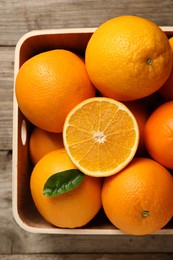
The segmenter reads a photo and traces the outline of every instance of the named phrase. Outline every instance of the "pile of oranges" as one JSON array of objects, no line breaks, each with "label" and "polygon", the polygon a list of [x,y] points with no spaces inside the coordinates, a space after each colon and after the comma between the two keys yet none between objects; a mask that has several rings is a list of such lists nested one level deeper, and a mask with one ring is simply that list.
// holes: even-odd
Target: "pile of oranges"
[{"label": "pile of oranges", "polygon": [[85,51],[85,58],[71,51],[62,49],[52,50],[36,55],[25,62],[21,67],[17,75],[15,87],[16,96],[20,110],[33,125],[33,129],[29,142],[29,153],[34,167],[31,174],[30,187],[33,200],[40,214],[51,224],[60,228],[75,228],[84,226],[92,220],[102,207],[110,222],[125,233],[136,235],[150,234],[162,228],[169,222],[173,215],[173,178],[171,174],[173,167],[173,66],[172,58],[173,54],[173,38],[168,39],[165,33],[154,23],[146,19],[135,16],[121,16],[112,19],[100,25],[90,38]]}]

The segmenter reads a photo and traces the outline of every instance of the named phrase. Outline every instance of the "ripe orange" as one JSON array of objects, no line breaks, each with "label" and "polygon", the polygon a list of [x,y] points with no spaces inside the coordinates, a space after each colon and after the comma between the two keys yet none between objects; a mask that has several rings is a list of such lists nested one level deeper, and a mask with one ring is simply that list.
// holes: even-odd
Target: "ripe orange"
[{"label": "ripe orange", "polygon": [[69,156],[78,169],[79,169],[86,174],[97,177],[100,176],[108,176],[117,173],[131,161],[138,147],[139,135],[138,125],[133,115],[125,105],[113,99],[102,97],[96,97],[85,100],[72,109],[65,121],[63,132],[63,137],[64,145]]},{"label": "ripe orange", "polygon": [[147,150],[151,156],[153,158],[157,161],[163,165],[168,168],[173,169],[173,101],[168,101],[157,108],[151,115],[147,121],[144,132],[144,139]]},{"label": "ripe orange", "polygon": [[111,222],[119,229],[126,233],[134,235],[143,235],[152,233],[164,227],[170,220],[173,214],[173,205],[172,201],[173,195],[173,178],[167,169],[155,161],[147,158],[134,158],[127,167],[117,174],[106,178],[103,184],[102,195],[102,202],[105,213]]},{"label": "ripe orange", "polygon": [[73,228],[80,227],[88,223],[97,213],[101,207],[101,191],[102,185],[101,178],[93,178],[88,176],[84,176],[82,183],[77,187],[72,190],[60,195],[52,197],[48,197],[43,194],[43,188],[45,183],[50,176],[55,173],[67,170],[76,168],[71,161],[66,153],[65,149],[60,149],[49,153],[42,158],[36,165],[33,170],[30,181],[31,193],[36,206],[41,215],[49,222],[54,225],[58,227],[67,228]]},{"label": "ripe orange", "polygon": [[[173,67],[172,65],[172,69],[170,74],[167,80],[164,85],[163,85],[159,91],[159,92],[162,96],[168,100],[173,100]],[[169,39],[170,45],[171,45],[172,55],[173,57],[173,37]]]},{"label": "ripe orange", "polygon": [[88,76],[84,62],[80,57],[70,51],[58,49],[56,50],[48,51],[37,55],[28,60],[21,66],[16,79],[16,95],[19,107],[25,116],[35,125],[45,130],[52,132],[62,132],[64,121],[69,111],[77,104],[86,99],[95,95],[95,90]]},{"label": "ripe orange", "polygon": [[64,146],[63,144],[62,133],[54,133],[43,130],[37,127],[35,127],[32,132],[29,141],[29,150],[31,159],[34,165],[45,155],[50,152],[57,149],[65,147]]},{"label": "ripe orange", "polygon": [[146,19],[135,16],[122,16],[111,19],[100,25],[93,34],[88,42],[85,55],[86,61],[86,66],[90,79],[99,91],[105,96],[122,101],[126,101],[138,99],[149,95],[159,89],[167,79],[170,73],[172,65],[172,55],[170,45],[166,35],[157,25]]},{"label": "ripe orange", "polygon": [[136,155],[140,156],[145,153],[144,136],[144,128],[146,123],[149,116],[149,112],[142,102],[138,100],[139,101],[134,101],[124,102],[124,104],[128,107],[135,117],[138,124],[140,136],[139,141],[139,143]]}]

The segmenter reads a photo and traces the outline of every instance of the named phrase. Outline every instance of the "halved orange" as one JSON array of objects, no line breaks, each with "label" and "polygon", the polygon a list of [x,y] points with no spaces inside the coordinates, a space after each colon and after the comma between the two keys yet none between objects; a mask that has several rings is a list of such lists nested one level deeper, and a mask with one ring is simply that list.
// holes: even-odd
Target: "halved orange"
[{"label": "halved orange", "polygon": [[139,132],[137,123],[135,118],[128,108],[122,103],[110,98],[102,97],[93,97],[85,100],[72,109],[66,118],[63,131],[64,146],[70,158],[77,168],[83,172],[84,174],[96,177],[104,177],[112,175],[118,172],[126,166],[131,161],[135,154],[138,146],[139,138]]}]

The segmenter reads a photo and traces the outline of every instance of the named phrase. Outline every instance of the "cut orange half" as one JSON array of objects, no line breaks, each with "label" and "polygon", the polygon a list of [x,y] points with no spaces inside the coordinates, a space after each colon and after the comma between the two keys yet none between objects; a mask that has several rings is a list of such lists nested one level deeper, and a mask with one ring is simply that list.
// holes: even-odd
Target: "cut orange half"
[{"label": "cut orange half", "polygon": [[112,175],[118,172],[126,166],[131,161],[135,154],[138,146],[139,138],[139,132],[137,123],[135,118],[128,108],[124,104],[110,98],[102,97],[93,97],[95,98],[90,98],[82,102],[72,109],[66,118],[63,131],[64,146],[70,158],[77,168],[85,174],[96,177],[104,177]]}]

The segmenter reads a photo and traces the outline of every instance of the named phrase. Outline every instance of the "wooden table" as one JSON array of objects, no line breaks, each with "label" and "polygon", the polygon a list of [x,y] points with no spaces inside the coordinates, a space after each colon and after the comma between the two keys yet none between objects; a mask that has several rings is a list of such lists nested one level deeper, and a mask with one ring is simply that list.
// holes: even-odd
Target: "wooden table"
[{"label": "wooden table", "polygon": [[173,255],[173,235],[155,235],[135,237],[135,236],[120,235],[116,236],[112,235],[75,235],[55,235],[35,234],[29,233],[20,228],[13,219],[12,208],[12,194],[11,189],[12,167],[12,138],[13,132],[12,128],[13,84],[14,50],[18,39],[26,32],[37,29],[64,28],[87,27],[96,27],[105,21],[115,16],[127,14],[143,16],[153,21],[161,26],[173,26],[173,0],[167,0],[163,1],[159,0],[149,1],[151,0],[109,0],[83,0],[56,0],[0,0],[0,259],[25,259],[97,259],[143,259],[172,259]]}]

